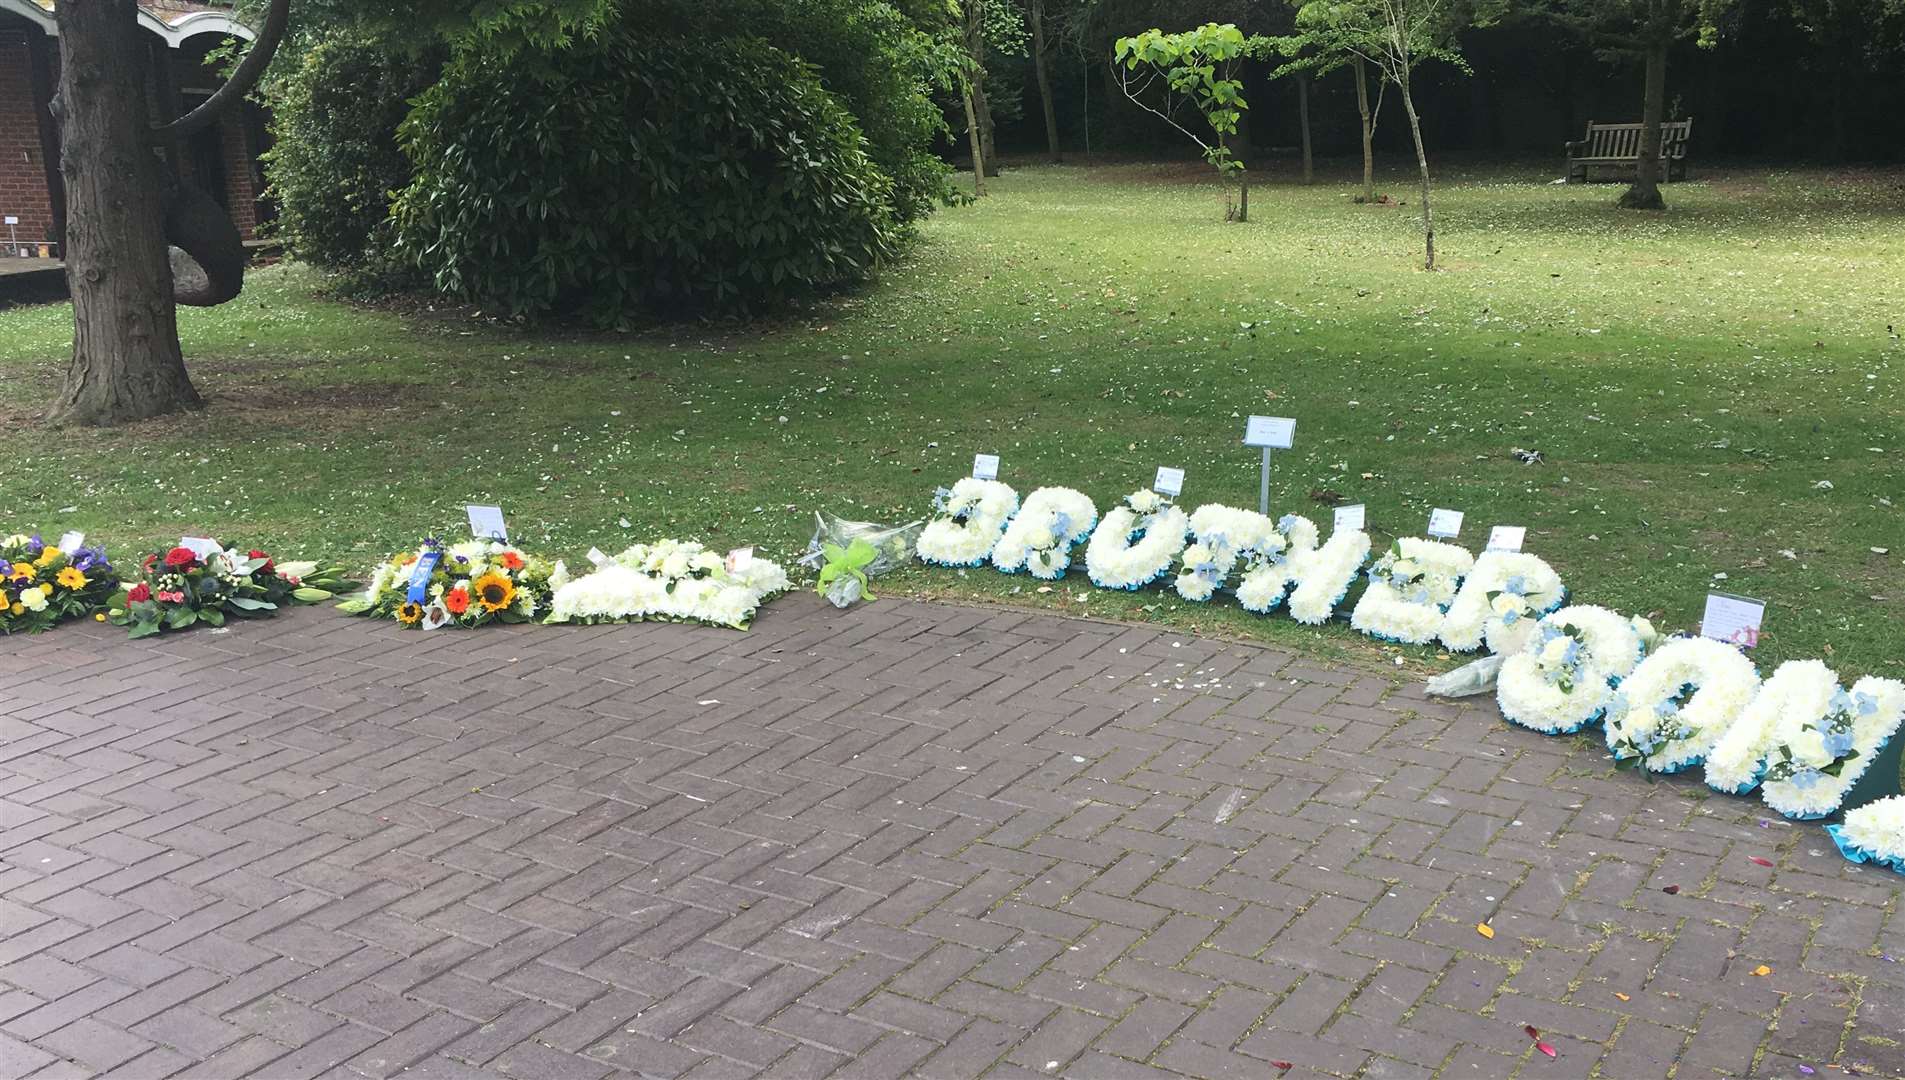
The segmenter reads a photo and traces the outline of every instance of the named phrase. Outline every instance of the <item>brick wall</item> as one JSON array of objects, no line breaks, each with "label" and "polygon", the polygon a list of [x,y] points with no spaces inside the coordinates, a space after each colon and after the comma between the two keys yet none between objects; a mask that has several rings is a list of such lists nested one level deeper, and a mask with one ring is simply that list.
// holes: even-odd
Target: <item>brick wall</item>
[{"label": "brick wall", "polygon": [[[25,35],[19,31],[0,28],[0,216],[19,216],[16,236],[22,241],[37,243],[48,238],[53,223],[32,92],[31,62]],[[8,238],[7,227],[0,224],[0,244]]]},{"label": "brick wall", "polygon": [[226,199],[229,214],[243,237],[252,238],[256,224],[257,185],[247,129],[249,105],[241,104],[220,118]]}]

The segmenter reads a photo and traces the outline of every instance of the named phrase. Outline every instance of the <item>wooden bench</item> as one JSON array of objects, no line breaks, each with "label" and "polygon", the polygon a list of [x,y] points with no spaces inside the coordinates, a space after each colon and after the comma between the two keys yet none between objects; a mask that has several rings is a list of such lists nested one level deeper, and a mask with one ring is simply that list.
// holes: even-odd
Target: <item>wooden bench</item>
[{"label": "wooden bench", "polygon": [[[1584,139],[1565,142],[1564,146],[1568,167],[1567,182],[1587,182],[1590,178],[1590,169],[1597,166],[1633,170],[1639,162],[1643,125],[1639,123],[1602,124],[1589,121]],[[1686,155],[1692,121],[1688,119],[1663,122],[1661,126],[1661,161],[1664,178],[1671,180],[1685,179]]]}]

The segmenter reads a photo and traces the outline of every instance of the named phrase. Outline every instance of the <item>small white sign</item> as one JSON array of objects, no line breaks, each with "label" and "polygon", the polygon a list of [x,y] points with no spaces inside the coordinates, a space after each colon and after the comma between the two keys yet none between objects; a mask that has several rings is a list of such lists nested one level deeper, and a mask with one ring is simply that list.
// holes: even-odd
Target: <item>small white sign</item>
[{"label": "small white sign", "polygon": [[475,538],[495,540],[507,543],[508,537],[502,509],[495,506],[468,505],[466,509],[472,534]]},{"label": "small white sign", "polygon": [[1453,539],[1459,535],[1463,522],[1464,512],[1441,508],[1437,508],[1432,511],[1427,530],[1428,536],[1449,539]]},{"label": "small white sign", "polygon": [[983,480],[997,480],[1000,460],[997,455],[987,454],[977,454],[974,458],[972,473],[973,478]]},{"label": "small white sign", "polygon": [[19,224],[19,220],[18,216],[8,215],[4,217],[4,224],[11,226]]},{"label": "small white sign", "polygon": [[1274,449],[1290,449],[1293,444],[1296,422],[1294,418],[1261,416],[1249,416],[1243,443],[1250,447]]},{"label": "small white sign", "polygon": [[724,561],[725,570],[730,573],[734,573],[747,567],[752,563],[754,550],[752,546],[733,549],[727,555]]},{"label": "small white sign", "polygon": [[63,553],[70,554],[84,546],[85,534],[80,531],[69,531],[62,535],[57,546]]},{"label": "small white sign", "polygon": [[1735,595],[1711,592],[1707,599],[1701,627],[1701,636],[1747,648],[1755,647],[1759,641],[1766,606],[1765,602]]},{"label": "small white sign", "polygon": [[1354,504],[1335,508],[1334,513],[1334,530],[1340,532],[1351,532],[1365,529],[1366,509],[1364,504]]},{"label": "small white sign", "polygon": [[191,551],[203,562],[215,555],[221,553],[223,549],[219,542],[212,538],[187,536],[181,538],[178,546],[185,548]]},{"label": "small white sign", "polygon": [[592,547],[586,555],[592,565],[601,568],[607,565],[610,561],[609,557],[604,554],[599,548]]},{"label": "small white sign", "polygon": [[1519,552],[1524,542],[1526,529],[1520,526],[1504,526],[1498,525],[1491,529],[1486,551]]},{"label": "small white sign", "polygon": [[1154,481],[1153,490],[1162,495],[1173,498],[1181,494],[1185,474],[1182,468],[1158,467]]}]

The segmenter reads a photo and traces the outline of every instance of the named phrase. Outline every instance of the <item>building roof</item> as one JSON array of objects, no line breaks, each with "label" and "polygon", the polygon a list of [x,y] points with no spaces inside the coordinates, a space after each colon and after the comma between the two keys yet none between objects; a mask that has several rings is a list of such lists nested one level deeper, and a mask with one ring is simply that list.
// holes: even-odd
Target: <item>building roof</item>
[{"label": "building roof", "polygon": [[[139,0],[138,16],[142,26],[158,35],[174,48],[189,38],[206,33],[235,36],[247,40],[255,38],[253,32],[234,19],[228,6],[193,0]],[[48,34],[57,35],[57,29],[53,14],[54,0],[0,0],[0,12],[16,14],[39,26]]]}]

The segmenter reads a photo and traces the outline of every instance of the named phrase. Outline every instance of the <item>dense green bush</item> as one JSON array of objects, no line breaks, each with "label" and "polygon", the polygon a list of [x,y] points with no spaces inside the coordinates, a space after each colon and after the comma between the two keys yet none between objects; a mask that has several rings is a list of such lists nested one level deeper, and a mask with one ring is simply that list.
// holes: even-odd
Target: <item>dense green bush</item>
[{"label": "dense green bush", "polygon": [[809,66],[760,40],[659,38],[632,27],[607,30],[563,50],[460,56],[418,101],[401,134],[417,176],[393,207],[401,248],[445,291],[516,316],[578,311],[603,324],[621,323],[637,311],[756,307],[859,280],[889,254],[896,238],[891,181],[868,157],[854,119],[818,82]]},{"label": "dense green bush", "polygon": [[683,36],[718,37],[740,32],[759,37],[813,65],[822,83],[856,118],[868,142],[867,153],[894,181],[894,210],[902,222],[916,220],[953,196],[950,167],[934,153],[935,143],[946,130],[943,112],[933,97],[934,86],[951,86],[959,56],[949,42],[936,41],[887,0],[725,0],[717,5],[701,0],[635,0],[624,16],[656,31]]},{"label": "dense green bush", "polygon": [[409,110],[408,100],[434,82],[444,63],[442,50],[412,51],[353,29],[327,33],[299,53],[295,65],[267,85],[274,145],[264,158],[270,194],[278,203],[277,227],[291,252],[319,266],[362,273],[388,270],[390,197],[410,183],[412,169],[397,142],[397,129]]}]

